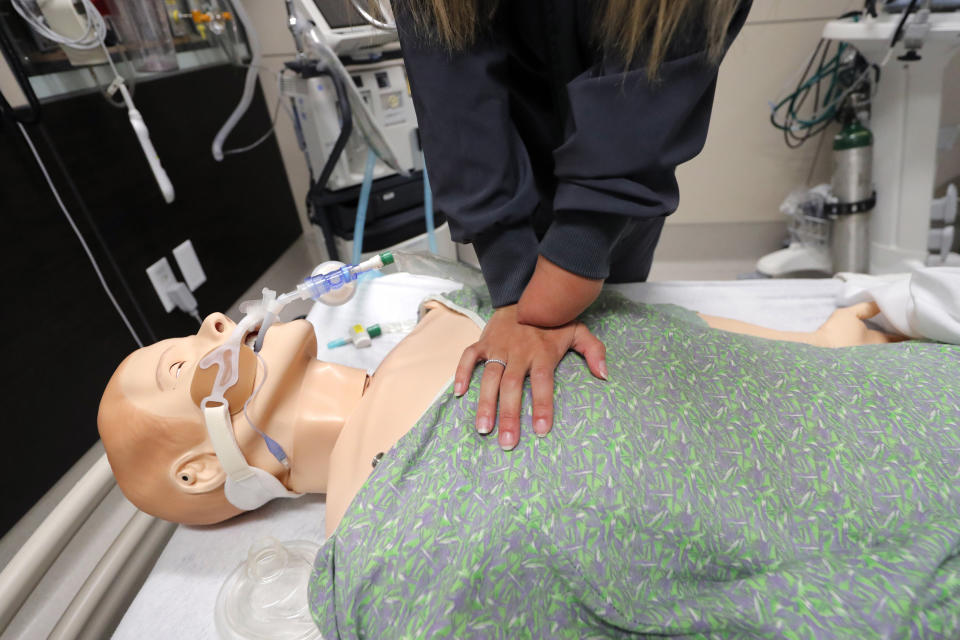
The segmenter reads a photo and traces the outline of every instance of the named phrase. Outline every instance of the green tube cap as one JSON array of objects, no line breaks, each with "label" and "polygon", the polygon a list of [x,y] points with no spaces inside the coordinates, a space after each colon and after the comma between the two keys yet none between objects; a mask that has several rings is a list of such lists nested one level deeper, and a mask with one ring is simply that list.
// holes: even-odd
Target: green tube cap
[{"label": "green tube cap", "polygon": [[395,259],[392,253],[388,251],[380,254],[379,256],[385,266],[389,265],[394,263]]}]

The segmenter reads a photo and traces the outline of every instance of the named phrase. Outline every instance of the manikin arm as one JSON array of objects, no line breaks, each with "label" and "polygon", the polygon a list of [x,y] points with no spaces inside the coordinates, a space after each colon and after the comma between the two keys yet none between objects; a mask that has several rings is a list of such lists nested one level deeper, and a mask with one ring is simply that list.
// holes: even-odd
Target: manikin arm
[{"label": "manikin arm", "polygon": [[767,339],[805,343],[816,346],[833,348],[888,343],[902,341],[906,337],[887,334],[870,328],[864,321],[877,315],[880,309],[871,301],[836,310],[820,328],[813,332],[802,332],[780,331],[731,319],[699,314],[711,327],[719,330],[750,335]]}]

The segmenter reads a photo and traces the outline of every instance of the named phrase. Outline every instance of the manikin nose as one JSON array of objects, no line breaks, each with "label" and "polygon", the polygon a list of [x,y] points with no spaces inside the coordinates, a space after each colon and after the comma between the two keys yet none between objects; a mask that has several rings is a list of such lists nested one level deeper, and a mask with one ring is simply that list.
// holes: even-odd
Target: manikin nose
[{"label": "manikin nose", "polygon": [[227,337],[236,324],[222,313],[214,313],[207,316],[204,320],[198,333],[199,336],[216,339],[221,339]]}]

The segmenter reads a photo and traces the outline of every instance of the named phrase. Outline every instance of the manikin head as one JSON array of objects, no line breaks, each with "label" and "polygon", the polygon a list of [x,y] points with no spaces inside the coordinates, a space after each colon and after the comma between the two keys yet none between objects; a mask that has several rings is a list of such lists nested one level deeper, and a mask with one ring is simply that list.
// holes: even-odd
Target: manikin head
[{"label": "manikin head", "polygon": [[[226,477],[208,436],[199,404],[212,385],[212,371],[198,369],[197,362],[227,340],[236,325],[222,314],[208,315],[196,335],[162,341],[138,350],[124,360],[109,381],[100,404],[98,428],[118,484],[128,499],[143,511],[168,520],[189,524],[207,524],[221,521],[242,512],[227,501],[224,491]],[[264,367],[248,349],[240,361],[240,381],[227,392],[234,434],[249,464],[265,470],[291,488],[291,475],[295,475],[297,459],[322,474],[324,457],[329,455],[343,422],[362,394],[362,372],[317,361],[314,328],[306,321],[274,324],[268,331],[260,354],[268,372],[264,382]],[[286,449],[292,469],[288,471],[270,454],[260,436],[251,428],[242,412],[244,401],[263,383],[247,410],[249,419]],[[323,490],[308,482],[295,490]],[[303,393],[304,388],[323,389],[324,393]]]}]

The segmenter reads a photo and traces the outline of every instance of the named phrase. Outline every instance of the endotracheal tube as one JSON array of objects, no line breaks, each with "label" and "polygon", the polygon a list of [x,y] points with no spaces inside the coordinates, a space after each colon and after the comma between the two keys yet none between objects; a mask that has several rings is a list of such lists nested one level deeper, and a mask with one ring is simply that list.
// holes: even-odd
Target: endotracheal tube
[{"label": "endotracheal tube", "polygon": [[[240,344],[244,337],[259,325],[259,331],[253,348],[263,372],[259,383],[243,405],[243,415],[249,426],[263,438],[269,451],[284,467],[289,468],[287,456],[280,445],[255,425],[249,416],[248,409],[265,383],[268,374],[266,362],[259,354],[266,333],[284,306],[294,300],[311,298],[325,303],[324,296],[358,279],[362,273],[379,269],[394,262],[393,254],[385,252],[357,265],[339,265],[324,273],[309,277],[294,290],[278,297],[274,291],[264,287],[261,300],[244,302],[241,306],[241,311],[246,314],[225,343],[203,358],[198,365],[202,368],[218,365],[217,379],[214,387],[203,401],[204,407],[209,400],[226,404],[223,393],[236,383],[239,364],[239,354]],[[233,379],[220,380],[224,371],[234,372]]]},{"label": "endotracheal tube", "polygon": [[276,319],[280,310],[292,301],[312,299],[324,303],[324,296],[343,287],[348,284],[357,280],[363,273],[380,269],[395,262],[391,252],[384,252],[356,265],[343,265],[328,272],[308,277],[294,290],[279,296],[265,290],[263,303],[265,307],[265,315],[254,345],[254,352],[260,352],[266,332]]}]

